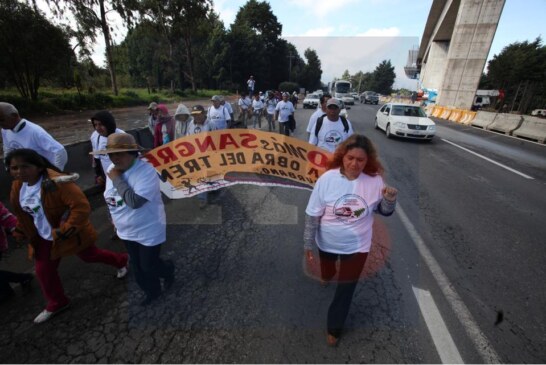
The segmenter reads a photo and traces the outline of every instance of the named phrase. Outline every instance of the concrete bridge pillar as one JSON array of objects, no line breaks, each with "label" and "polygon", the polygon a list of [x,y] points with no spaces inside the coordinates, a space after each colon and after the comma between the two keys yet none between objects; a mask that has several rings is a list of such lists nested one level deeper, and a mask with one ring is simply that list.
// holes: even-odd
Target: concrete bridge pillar
[{"label": "concrete bridge pillar", "polygon": [[442,85],[438,90],[437,104],[465,109],[470,109],[487,58],[504,4],[506,0],[461,0],[455,22],[443,73],[438,77],[443,77]]}]

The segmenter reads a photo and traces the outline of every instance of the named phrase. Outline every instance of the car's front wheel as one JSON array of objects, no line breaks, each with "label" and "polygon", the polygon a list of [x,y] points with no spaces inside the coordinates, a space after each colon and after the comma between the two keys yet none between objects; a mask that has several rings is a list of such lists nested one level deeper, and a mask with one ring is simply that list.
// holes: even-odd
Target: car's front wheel
[{"label": "car's front wheel", "polygon": [[377,117],[376,116],[375,121],[374,125],[375,129],[379,129],[378,122],[377,121]]},{"label": "car's front wheel", "polygon": [[386,132],[385,130],[386,136],[388,138],[392,138],[392,135],[390,129],[390,124],[388,124],[386,128]]}]

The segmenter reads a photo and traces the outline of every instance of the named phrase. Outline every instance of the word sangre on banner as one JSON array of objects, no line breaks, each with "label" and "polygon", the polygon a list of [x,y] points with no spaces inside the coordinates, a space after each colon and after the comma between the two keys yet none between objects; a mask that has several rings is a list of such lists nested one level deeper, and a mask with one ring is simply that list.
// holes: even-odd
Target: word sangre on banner
[{"label": "word sangre on banner", "polygon": [[161,191],[171,199],[186,198],[204,192],[236,184],[249,184],[269,186],[279,186],[311,190],[319,176],[325,171],[332,157],[330,153],[298,139],[274,133],[242,129],[231,129],[203,133],[183,137],[149,151],[144,157],[156,168],[161,179]]}]

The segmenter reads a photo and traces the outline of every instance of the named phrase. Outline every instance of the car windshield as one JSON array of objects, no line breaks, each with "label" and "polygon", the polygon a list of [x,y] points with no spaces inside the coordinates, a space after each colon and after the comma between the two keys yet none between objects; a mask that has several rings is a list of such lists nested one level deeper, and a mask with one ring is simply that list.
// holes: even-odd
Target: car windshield
[{"label": "car windshield", "polygon": [[420,117],[426,117],[426,115],[423,110],[419,107],[409,106],[393,106],[392,110],[391,115],[398,116]]},{"label": "car windshield", "polygon": [[309,99],[319,99],[319,96],[314,94],[311,94],[306,97]]}]

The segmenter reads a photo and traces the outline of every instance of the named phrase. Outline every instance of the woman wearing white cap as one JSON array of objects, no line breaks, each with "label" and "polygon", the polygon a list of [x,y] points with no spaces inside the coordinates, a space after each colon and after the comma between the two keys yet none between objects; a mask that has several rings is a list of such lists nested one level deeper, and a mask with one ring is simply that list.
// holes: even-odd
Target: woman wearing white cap
[{"label": "woman wearing white cap", "polygon": [[125,244],[130,257],[130,264],[138,285],[147,294],[141,305],[148,305],[158,298],[161,293],[160,277],[164,279],[164,286],[166,290],[174,283],[174,264],[169,261],[163,261],[160,257],[160,247],[166,240],[166,220],[165,211],[160,191],[158,174],[152,166],[138,158],[141,147],[137,145],[133,136],[129,134],[114,133],[108,136],[106,149],[92,152],[92,154],[108,154],[112,162],[107,171],[107,178],[104,196],[117,231],[118,236]]}]

